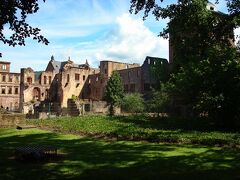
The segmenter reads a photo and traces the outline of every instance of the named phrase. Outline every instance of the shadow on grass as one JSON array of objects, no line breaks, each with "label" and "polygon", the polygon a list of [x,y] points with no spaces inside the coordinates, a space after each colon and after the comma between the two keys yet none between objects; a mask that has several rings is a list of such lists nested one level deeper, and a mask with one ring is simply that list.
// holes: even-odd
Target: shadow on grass
[{"label": "shadow on grass", "polygon": [[217,126],[206,118],[200,118],[190,119],[178,118],[158,117],[151,117],[144,115],[132,115],[130,116],[118,116],[112,117],[112,120],[117,120],[121,122],[128,123],[132,123],[138,126],[138,127],[147,128],[175,130],[194,131],[202,131],[206,132],[210,131],[214,131],[235,132],[239,132],[239,131],[232,129],[225,129],[221,127]]},{"label": "shadow on grass", "polygon": [[[61,135],[39,130],[25,130],[19,131],[11,129],[0,129],[0,140],[1,144],[0,155],[0,179],[91,179],[183,179],[198,179],[202,178],[209,179],[235,179],[240,178],[240,163],[239,165],[240,155],[238,149],[229,149],[189,145],[177,145],[157,144],[140,142],[112,141],[105,141],[79,137],[71,135]],[[59,152],[65,155],[61,161],[45,162],[19,162],[13,159],[14,151],[16,147],[30,144],[48,144],[56,146]]]}]

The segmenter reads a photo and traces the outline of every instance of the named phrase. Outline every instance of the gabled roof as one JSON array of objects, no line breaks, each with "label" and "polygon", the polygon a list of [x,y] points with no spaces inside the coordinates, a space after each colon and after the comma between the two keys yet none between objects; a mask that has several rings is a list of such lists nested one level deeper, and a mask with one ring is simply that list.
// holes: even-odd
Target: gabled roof
[{"label": "gabled roof", "polygon": [[64,65],[68,63],[68,61],[62,61],[64,62],[57,61],[53,59],[51,59],[49,63],[50,64],[51,64],[53,68],[53,72],[54,70],[57,74],[58,73],[63,69]]},{"label": "gabled roof", "polygon": [[[50,62],[48,63],[51,64],[55,72],[58,73],[63,70],[64,66],[68,63],[73,62],[69,60],[67,61],[57,61],[53,59],[55,58],[51,58]],[[89,67],[89,65],[87,61],[86,62],[85,64],[76,64],[74,63],[72,64],[74,68],[84,68]]]}]

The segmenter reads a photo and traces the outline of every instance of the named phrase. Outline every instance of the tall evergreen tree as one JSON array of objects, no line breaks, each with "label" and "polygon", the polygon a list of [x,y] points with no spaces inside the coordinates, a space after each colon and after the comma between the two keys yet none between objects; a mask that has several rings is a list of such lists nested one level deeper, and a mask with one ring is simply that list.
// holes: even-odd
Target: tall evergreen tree
[{"label": "tall evergreen tree", "polygon": [[113,72],[106,86],[105,96],[104,98],[110,106],[109,110],[110,114],[110,115],[114,115],[114,108],[115,106],[120,104],[121,100],[123,97],[123,86],[122,81],[120,75],[117,71],[113,71]]}]

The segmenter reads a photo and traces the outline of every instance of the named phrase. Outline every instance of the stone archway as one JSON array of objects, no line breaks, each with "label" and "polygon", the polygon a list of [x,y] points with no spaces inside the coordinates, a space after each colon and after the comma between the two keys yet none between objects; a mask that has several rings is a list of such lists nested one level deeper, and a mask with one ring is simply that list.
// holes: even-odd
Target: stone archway
[{"label": "stone archway", "polygon": [[33,89],[33,97],[36,101],[40,101],[41,96],[41,92],[40,88],[36,87]]}]

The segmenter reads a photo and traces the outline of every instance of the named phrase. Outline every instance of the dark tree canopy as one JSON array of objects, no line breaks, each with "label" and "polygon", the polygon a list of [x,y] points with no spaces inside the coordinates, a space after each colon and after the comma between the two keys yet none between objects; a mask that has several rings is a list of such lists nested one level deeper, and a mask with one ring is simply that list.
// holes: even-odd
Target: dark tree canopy
[{"label": "dark tree canopy", "polygon": [[166,37],[170,36],[170,44],[173,51],[172,65],[172,69],[169,81],[165,84],[167,96],[171,98],[173,110],[173,112],[178,112],[177,108],[183,105],[187,108],[186,115],[198,116],[203,113],[220,124],[226,126],[233,126],[240,121],[240,96],[238,92],[240,87],[240,58],[239,52],[233,42],[234,38],[233,30],[240,26],[240,0],[224,0],[228,9],[228,14],[217,11],[213,8],[207,9],[208,0],[177,0],[166,6],[167,0],[131,0],[131,7],[130,11],[137,13],[142,10],[144,14],[145,19],[151,11],[157,20],[169,18],[169,23],[159,35]]},{"label": "dark tree canopy", "polygon": [[[205,6],[205,8],[208,1],[209,0],[176,0],[166,6],[166,3],[169,3],[168,0],[131,0],[130,3],[131,3],[130,12],[136,14],[140,12],[140,11],[144,11],[144,17],[142,18],[146,19],[150,12],[155,16],[157,20],[164,19],[168,18],[171,21],[183,13],[183,10],[186,10],[186,7],[190,7],[189,11],[190,10],[197,10],[197,8],[193,6],[201,4]],[[232,28],[237,28],[240,24],[240,0],[225,0],[228,11],[228,24],[231,24]],[[165,37],[169,32],[168,26],[161,32],[160,36],[161,35]],[[218,2],[218,0],[215,0],[216,5]],[[193,19],[192,18],[188,16],[187,18]]]},{"label": "dark tree canopy", "polygon": [[[25,45],[25,39],[31,37],[33,37],[33,39],[43,43],[47,45],[49,42],[45,37],[40,34],[40,30],[39,28],[35,28],[30,25],[26,22],[27,16],[27,15],[35,13],[39,10],[39,7],[38,0],[1,0],[0,3],[0,39],[3,43],[13,47],[17,45],[21,45],[19,46]],[[6,29],[7,28],[10,30],[12,34],[8,37],[3,33],[4,29]]]}]

